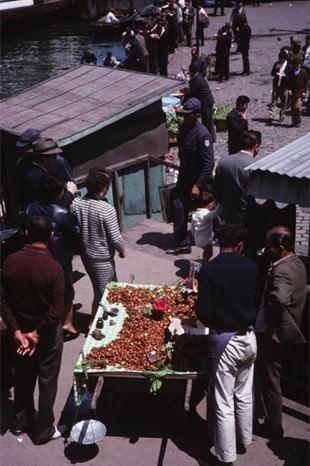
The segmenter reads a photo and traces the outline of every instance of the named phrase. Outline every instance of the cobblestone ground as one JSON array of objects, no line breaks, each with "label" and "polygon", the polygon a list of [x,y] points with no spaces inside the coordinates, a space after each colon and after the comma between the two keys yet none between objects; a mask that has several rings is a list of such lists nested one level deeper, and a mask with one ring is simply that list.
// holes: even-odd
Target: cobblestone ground
[{"label": "cobblestone ground", "polygon": [[[249,128],[262,131],[263,139],[259,157],[263,157],[290,143],[306,134],[309,130],[310,117],[303,116],[301,128],[290,128],[291,119],[289,115],[285,118],[284,122],[274,121],[272,126],[267,126],[268,108],[271,98],[272,79],[270,74],[272,66],[277,57],[280,47],[289,43],[290,35],[297,35],[304,44],[305,19],[309,15],[306,2],[295,2],[291,7],[289,3],[282,2],[275,4],[264,4],[259,8],[254,8],[250,6],[246,7],[248,21],[252,29],[253,38],[251,42],[250,57],[251,75],[247,77],[241,76],[242,68],[241,54],[231,54],[230,61],[231,77],[228,82],[220,83],[211,80],[209,83],[215,100],[215,104],[233,106],[237,97],[242,94],[248,95],[251,99],[249,110]],[[296,245],[298,252],[307,255],[307,248],[309,232],[310,209],[302,208],[297,208],[297,216]],[[210,17],[210,27],[207,29],[205,47],[201,48],[201,52],[208,54],[213,53],[215,49],[215,42],[211,37],[229,18],[231,9],[226,9],[226,17]],[[169,74],[175,77],[183,67],[187,68],[190,61],[190,49],[186,47],[179,47],[174,55],[170,57]],[[215,155],[216,161],[227,154],[227,132],[217,133],[217,140],[215,144]],[[273,27],[278,27],[282,30],[273,31]]]}]

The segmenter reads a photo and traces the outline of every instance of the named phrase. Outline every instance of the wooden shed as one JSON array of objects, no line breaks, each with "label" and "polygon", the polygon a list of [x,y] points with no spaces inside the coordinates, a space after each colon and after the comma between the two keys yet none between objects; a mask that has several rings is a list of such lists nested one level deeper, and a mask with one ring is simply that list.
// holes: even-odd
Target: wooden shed
[{"label": "wooden shed", "polygon": [[[4,197],[10,218],[16,214],[16,207],[14,179],[16,158],[15,151],[15,143],[18,136],[29,127],[39,129],[43,137],[53,137],[62,148],[77,177],[83,177],[91,166],[102,165],[119,175],[123,178],[114,184],[114,202],[120,214],[122,208],[125,214],[142,214],[146,211],[144,196],[141,200],[141,185],[144,189],[143,177],[136,173],[141,171],[141,164],[150,156],[156,158],[164,155],[167,150],[167,133],[161,99],[183,85],[180,81],[149,74],[89,65],[80,65],[56,77],[36,85],[17,95],[0,102],[0,121],[2,136],[2,176]],[[153,210],[159,209],[158,191],[149,187],[153,200]],[[157,166],[152,171],[152,175],[157,177],[156,184],[161,184],[162,167]]]}]

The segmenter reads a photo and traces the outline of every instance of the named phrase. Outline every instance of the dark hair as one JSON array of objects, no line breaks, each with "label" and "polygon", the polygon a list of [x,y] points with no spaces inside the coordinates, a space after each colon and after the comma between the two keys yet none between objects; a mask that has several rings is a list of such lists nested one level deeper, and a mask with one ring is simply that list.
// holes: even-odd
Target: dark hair
[{"label": "dark hair", "polygon": [[51,175],[46,175],[42,180],[39,187],[38,192],[38,197],[39,201],[49,203],[49,202],[53,202],[57,196],[61,193],[64,188],[64,187],[63,183]]},{"label": "dark hair", "polygon": [[252,149],[257,145],[261,145],[262,140],[262,136],[260,132],[253,130],[249,130],[251,131],[246,131],[242,134],[240,138],[240,142],[242,149]]},{"label": "dark hair", "polygon": [[208,205],[209,204],[214,201],[214,197],[212,194],[212,193],[205,191],[201,191],[200,193],[199,202],[199,206],[203,207]]},{"label": "dark hair", "polygon": [[94,195],[98,194],[102,188],[108,188],[110,184],[110,177],[106,170],[103,168],[97,166],[91,169],[90,170],[86,179],[85,183],[89,194]]},{"label": "dark hair", "polygon": [[279,249],[281,245],[286,251],[294,251],[294,239],[292,234],[287,228],[287,231],[277,232],[272,233],[268,238],[269,247],[270,246]]},{"label": "dark hair", "polygon": [[197,73],[199,70],[199,63],[198,65],[195,61],[193,64],[192,62],[189,66],[189,72],[192,73]]},{"label": "dark hair", "polygon": [[39,216],[32,216],[28,218],[27,223],[28,239],[30,243],[38,242],[42,242],[47,243],[50,237],[52,230],[52,224],[51,220],[47,217]]},{"label": "dark hair", "polygon": [[236,101],[236,106],[238,107],[239,105],[243,105],[250,102],[250,98],[244,95],[241,95],[240,97],[239,95]]},{"label": "dark hair", "polygon": [[243,225],[237,224],[226,223],[221,225],[219,229],[218,235],[219,247],[233,247],[237,246],[240,241],[245,241],[246,237],[247,231]]}]

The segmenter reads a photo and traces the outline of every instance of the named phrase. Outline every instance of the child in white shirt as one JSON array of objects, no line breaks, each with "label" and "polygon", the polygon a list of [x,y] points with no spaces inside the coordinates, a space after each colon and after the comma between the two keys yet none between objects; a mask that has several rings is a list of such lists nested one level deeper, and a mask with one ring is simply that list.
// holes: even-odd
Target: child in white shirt
[{"label": "child in white shirt", "polygon": [[218,214],[218,208],[214,209],[215,200],[212,194],[205,191],[201,191],[199,199],[199,208],[193,213],[192,217],[191,230],[195,245],[199,247],[203,248],[203,258],[208,260],[212,257],[213,253],[212,243],[213,235],[213,220]]}]

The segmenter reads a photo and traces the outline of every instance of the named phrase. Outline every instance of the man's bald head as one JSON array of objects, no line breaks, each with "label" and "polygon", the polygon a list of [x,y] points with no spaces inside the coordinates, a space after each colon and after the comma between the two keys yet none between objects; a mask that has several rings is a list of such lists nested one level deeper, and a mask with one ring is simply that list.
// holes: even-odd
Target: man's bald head
[{"label": "man's bald head", "polygon": [[290,230],[286,227],[282,225],[277,225],[279,226],[274,227],[267,232],[265,240],[266,248],[273,262],[290,254],[294,251],[294,238]]}]

